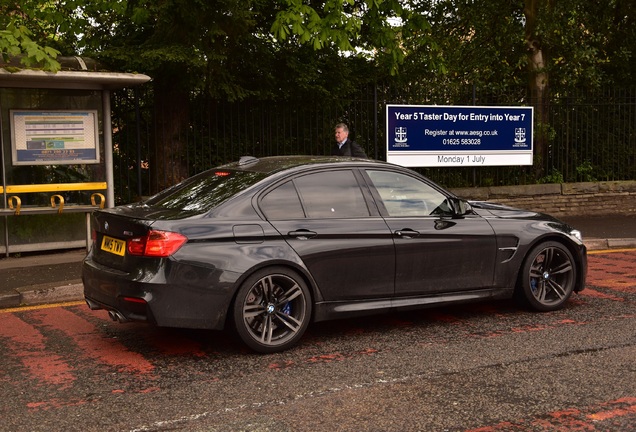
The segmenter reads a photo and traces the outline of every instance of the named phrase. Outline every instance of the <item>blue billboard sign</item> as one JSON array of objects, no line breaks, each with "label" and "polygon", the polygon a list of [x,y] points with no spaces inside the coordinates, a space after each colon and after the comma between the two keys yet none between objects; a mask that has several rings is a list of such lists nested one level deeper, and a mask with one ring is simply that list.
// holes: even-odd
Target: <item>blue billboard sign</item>
[{"label": "blue billboard sign", "polygon": [[387,105],[386,110],[387,161],[404,166],[417,167],[450,166],[479,166],[532,165],[533,161],[533,107],[446,106],[406,105]]}]

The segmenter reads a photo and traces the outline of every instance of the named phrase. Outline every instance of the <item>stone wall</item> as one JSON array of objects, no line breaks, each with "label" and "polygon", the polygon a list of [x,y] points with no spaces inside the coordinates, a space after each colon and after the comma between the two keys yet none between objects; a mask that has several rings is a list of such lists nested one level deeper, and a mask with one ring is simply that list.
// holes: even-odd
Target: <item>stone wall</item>
[{"label": "stone wall", "polygon": [[594,182],[511,186],[451,189],[453,193],[465,199],[474,200],[489,201],[530,210],[548,213],[556,217],[571,216],[595,216],[612,214],[619,215],[636,215],[636,181],[616,181],[614,182]]}]

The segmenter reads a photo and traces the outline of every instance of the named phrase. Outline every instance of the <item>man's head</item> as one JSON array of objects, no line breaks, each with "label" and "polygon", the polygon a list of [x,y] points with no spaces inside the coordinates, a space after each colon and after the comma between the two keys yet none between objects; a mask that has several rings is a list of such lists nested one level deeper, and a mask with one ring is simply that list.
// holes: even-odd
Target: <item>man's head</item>
[{"label": "man's head", "polygon": [[335,126],[335,138],[338,143],[340,143],[346,140],[348,136],[349,132],[347,125],[343,123],[340,123]]}]

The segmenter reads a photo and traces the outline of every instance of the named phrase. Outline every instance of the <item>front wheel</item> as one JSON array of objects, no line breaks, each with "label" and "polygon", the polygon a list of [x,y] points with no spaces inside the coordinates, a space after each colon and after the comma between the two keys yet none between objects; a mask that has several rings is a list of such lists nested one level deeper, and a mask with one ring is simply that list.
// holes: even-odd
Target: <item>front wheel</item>
[{"label": "front wheel", "polygon": [[246,345],[257,352],[268,353],[283,351],[295,345],[302,336],[309,323],[312,309],[311,296],[304,280],[294,272],[281,267],[263,269],[250,276],[241,286],[237,294],[233,309],[233,316],[234,326],[239,336]]},{"label": "front wheel", "polygon": [[560,309],[572,294],[576,280],[576,264],[570,251],[561,243],[550,241],[538,245],[528,254],[521,271],[517,297],[533,309],[540,311],[551,311]]}]

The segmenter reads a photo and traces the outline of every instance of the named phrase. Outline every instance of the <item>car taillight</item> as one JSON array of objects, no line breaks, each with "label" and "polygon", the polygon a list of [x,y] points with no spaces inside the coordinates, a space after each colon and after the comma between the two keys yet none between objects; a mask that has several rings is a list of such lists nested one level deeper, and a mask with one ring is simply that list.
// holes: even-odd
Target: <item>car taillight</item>
[{"label": "car taillight", "polygon": [[130,255],[154,257],[167,257],[173,254],[187,241],[187,237],[174,232],[151,230],[146,236],[133,238],[128,241],[128,251]]}]

